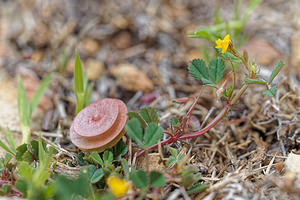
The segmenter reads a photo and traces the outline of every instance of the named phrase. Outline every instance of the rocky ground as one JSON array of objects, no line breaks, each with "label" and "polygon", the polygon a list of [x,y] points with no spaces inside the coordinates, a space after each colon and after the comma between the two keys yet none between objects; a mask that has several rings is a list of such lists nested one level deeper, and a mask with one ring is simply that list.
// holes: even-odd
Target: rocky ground
[{"label": "rocky ground", "polygon": [[[221,16],[228,20],[232,18],[234,6],[232,0],[218,1],[193,0],[189,1],[179,0],[170,1],[164,0],[150,0],[146,1],[130,0],[117,1],[49,0],[6,1],[1,0],[0,8],[0,126],[11,128],[17,140],[21,140],[17,106],[16,78],[19,74],[23,78],[28,96],[32,96],[42,77],[52,70],[56,72],[50,87],[33,117],[32,129],[35,135],[42,133],[44,137],[71,152],[78,151],[69,141],[68,131],[74,115],[75,101],[72,78],[75,49],[78,49],[89,79],[95,82],[95,88],[92,95],[92,101],[105,97],[119,98],[126,102],[129,110],[134,110],[146,105],[151,105],[160,112],[162,126],[166,125],[171,115],[183,114],[186,110],[172,103],[172,99],[186,96],[197,95],[201,96],[194,114],[202,122],[208,114],[215,116],[222,105],[211,90],[206,89],[188,75],[187,64],[191,59],[203,57],[201,49],[208,44],[202,40],[187,38],[187,32],[212,23],[216,6],[220,8]],[[178,144],[174,146],[191,155],[191,164],[202,172],[203,182],[211,186],[208,191],[194,198],[203,199],[299,199],[300,178],[298,153],[300,140],[299,107],[300,69],[300,2],[296,0],[265,0],[255,11],[250,18],[244,31],[248,38],[240,49],[247,49],[251,58],[261,65],[262,76],[269,73],[272,66],[281,58],[286,64],[283,73],[278,80],[278,91],[275,98],[264,97],[260,92],[263,88],[250,88],[239,103],[217,127],[204,136],[196,140],[193,144]],[[152,154],[153,168],[163,169],[158,154]],[[58,123],[62,129],[61,135],[57,133]],[[182,198],[180,192],[176,198]],[[142,159],[138,164],[143,166]],[[243,6],[248,1],[242,1]]]}]

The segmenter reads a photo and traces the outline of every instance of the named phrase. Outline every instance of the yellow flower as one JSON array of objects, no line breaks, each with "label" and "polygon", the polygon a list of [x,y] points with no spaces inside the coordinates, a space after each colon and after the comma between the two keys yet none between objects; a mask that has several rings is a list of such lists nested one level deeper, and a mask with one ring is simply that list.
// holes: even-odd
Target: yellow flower
[{"label": "yellow flower", "polygon": [[127,192],[129,188],[129,182],[128,182],[124,179],[119,179],[118,177],[114,176],[110,176],[107,180],[107,184],[109,187],[111,192],[112,192],[114,196],[119,197],[124,196]]},{"label": "yellow flower", "polygon": [[217,46],[214,48],[220,48],[222,49],[222,53],[225,53],[227,51],[230,41],[230,36],[231,35],[227,34],[222,41],[221,39],[216,40],[216,42]]}]

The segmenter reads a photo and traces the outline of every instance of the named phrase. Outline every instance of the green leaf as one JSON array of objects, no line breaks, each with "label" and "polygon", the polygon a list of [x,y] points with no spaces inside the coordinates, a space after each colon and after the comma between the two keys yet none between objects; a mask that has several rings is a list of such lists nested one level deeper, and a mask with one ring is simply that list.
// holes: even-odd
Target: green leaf
[{"label": "green leaf", "polygon": [[25,89],[23,83],[22,79],[19,76],[18,78],[18,109],[21,125],[29,127],[30,125],[30,117],[31,119],[30,110],[30,104],[29,104]]},{"label": "green leaf", "polygon": [[167,166],[170,166],[176,163],[176,159],[172,156],[171,155],[166,163]]},{"label": "green leaf", "polygon": [[102,157],[106,167],[112,164],[113,160],[113,153],[112,152],[107,150],[107,152],[106,150],[103,154],[103,157]]},{"label": "green leaf", "polygon": [[270,77],[269,78],[268,84],[269,83],[270,84],[273,80],[283,67],[284,65],[285,64],[281,61],[279,61],[276,65],[272,72]]},{"label": "green leaf", "polygon": [[163,129],[156,124],[152,122],[146,127],[145,131],[144,140],[145,146],[146,148],[151,146],[155,144],[162,138],[163,134]]},{"label": "green leaf", "polygon": [[52,74],[51,73],[49,74],[42,80],[40,85],[38,89],[35,91],[34,95],[31,100],[30,103],[30,116],[31,116],[41,99],[49,84],[50,83]]},{"label": "green leaf", "polygon": [[16,151],[17,149],[16,155],[16,159],[19,161],[21,161],[24,154],[27,150],[27,144],[23,144],[21,145],[18,147],[17,147]]},{"label": "green leaf", "polygon": [[127,180],[128,178],[129,180],[129,167],[127,161],[124,159],[122,159],[121,162],[123,168],[124,174]]},{"label": "green leaf", "polygon": [[178,124],[179,122],[180,121],[176,118],[172,118],[171,120],[171,124],[174,126]]},{"label": "green leaf", "polygon": [[138,188],[146,188],[148,185],[148,178],[146,172],[140,169],[141,170],[136,170],[131,173],[130,176],[130,180],[132,180],[133,184]]},{"label": "green leaf", "polygon": [[39,143],[38,150],[38,154],[39,160],[41,164],[44,164],[45,158],[45,153],[44,148],[42,144],[42,140],[40,134],[39,136],[39,140],[38,145]]},{"label": "green leaf", "polygon": [[253,79],[247,77],[245,80],[245,83],[248,84],[266,84],[266,82],[261,80]]},{"label": "green leaf", "polygon": [[61,199],[62,200],[83,199],[77,197],[80,196],[87,198],[90,191],[90,185],[88,181],[87,177],[81,174],[77,179],[70,179],[66,177],[62,176],[58,176],[55,180],[56,186],[55,197],[60,200]]},{"label": "green leaf", "polygon": [[4,143],[0,140],[0,147],[2,148],[7,152],[14,156],[16,155],[13,150],[12,150]]},{"label": "green leaf", "polygon": [[153,171],[151,171],[150,176],[150,184],[152,188],[157,188],[165,186],[166,183],[165,176],[159,172]]},{"label": "green leaf", "polygon": [[142,140],[143,135],[143,131],[141,127],[141,125],[138,119],[134,118],[127,122],[125,128],[127,135],[141,147],[145,145],[144,144]]},{"label": "green leaf", "polygon": [[224,61],[223,60],[219,58],[214,58],[216,59],[212,59],[209,64],[209,73],[210,79],[213,81],[211,82],[217,83],[219,82],[223,75],[225,67]]},{"label": "green leaf", "polygon": [[147,125],[145,121],[139,113],[135,112],[128,112],[127,114],[129,118],[134,118],[138,119],[141,124],[144,129]]},{"label": "green leaf", "polygon": [[186,192],[189,194],[196,193],[200,193],[206,190],[209,186],[208,186],[204,184],[199,184],[193,187]]},{"label": "green leaf", "polygon": [[74,87],[75,93],[82,93],[84,92],[83,79],[83,74],[82,70],[81,61],[77,50],[76,53],[75,63],[74,78]]},{"label": "green leaf", "polygon": [[268,96],[274,97],[275,95],[276,90],[276,86],[271,87],[269,90],[267,90],[262,93]]},{"label": "green leaf", "polygon": [[23,179],[18,179],[16,183],[16,188],[24,195],[22,196],[26,198],[27,196],[28,186],[27,182]]},{"label": "green leaf", "polygon": [[16,153],[16,149],[17,147],[13,136],[12,133],[8,127],[7,130],[3,128],[0,126],[1,132],[5,135],[5,139],[6,139],[8,143],[11,148],[11,150],[15,153]]},{"label": "green leaf", "polygon": [[104,163],[99,154],[100,153],[94,152],[92,152],[90,156],[95,163],[101,165],[103,168],[104,164]]},{"label": "green leaf", "polygon": [[229,98],[230,94],[231,95],[233,88],[233,84],[232,86],[231,84],[227,86],[225,92],[224,93],[224,97]]},{"label": "green leaf", "polygon": [[178,154],[178,150],[174,148],[168,146],[168,149],[172,156],[177,157]]},{"label": "green leaf", "polygon": [[128,148],[126,144],[121,140],[112,148],[112,149],[114,157],[115,157],[115,160],[120,160],[122,156],[126,154],[128,150]]},{"label": "green leaf", "polygon": [[202,59],[195,59],[191,61],[190,61],[188,66],[189,72],[191,75],[197,79],[202,81],[203,78],[209,80],[208,68],[207,67],[205,63]]},{"label": "green leaf", "polygon": [[97,169],[94,173],[90,179],[90,181],[92,184],[97,183],[100,179],[101,181],[101,179],[104,175],[104,173],[102,169]]},{"label": "green leaf", "polygon": [[230,60],[235,63],[242,63],[242,61],[238,58],[236,57],[232,54],[228,52],[226,52],[222,54],[221,57],[226,60]]},{"label": "green leaf", "polygon": [[81,152],[80,153],[76,155],[76,159],[78,164],[81,166],[87,165],[89,163],[85,161],[84,158],[84,154],[85,153]]},{"label": "green leaf", "polygon": [[209,40],[213,42],[215,41],[215,37],[213,37],[213,33],[211,32],[209,28],[205,27],[199,30],[197,30],[189,34],[189,37],[192,38],[203,38]]},{"label": "green leaf", "polygon": [[145,107],[147,108],[142,108],[140,111],[140,113],[143,118],[148,124],[152,122],[157,123],[159,122],[158,115],[155,109],[151,107]]},{"label": "green leaf", "polygon": [[203,78],[201,80],[205,86],[206,85],[213,87],[218,88],[213,82],[207,79]]}]

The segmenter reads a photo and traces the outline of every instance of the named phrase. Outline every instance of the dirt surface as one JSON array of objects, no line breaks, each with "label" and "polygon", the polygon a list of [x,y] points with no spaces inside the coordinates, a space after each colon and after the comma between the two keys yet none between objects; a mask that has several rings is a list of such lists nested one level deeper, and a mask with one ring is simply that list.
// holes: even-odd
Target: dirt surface
[{"label": "dirt surface", "polygon": [[[95,80],[95,87],[92,96],[92,102],[105,97],[122,99],[127,105],[129,111],[136,110],[143,106],[151,105],[159,111],[162,127],[167,128],[170,117],[186,113],[188,109],[173,103],[171,99],[188,96],[201,96],[193,114],[202,124],[205,119],[211,120],[223,106],[222,102],[216,98],[215,92],[202,86],[188,74],[187,64],[191,59],[203,57],[201,49],[206,43],[200,39],[187,38],[187,32],[204,25],[212,24],[215,8],[220,7],[221,16],[225,19],[232,19],[233,1],[179,0],[172,1],[156,0],[143,1],[133,0],[114,1],[50,0],[0,1],[0,126],[11,128],[19,142],[21,135],[18,121],[16,80],[18,75],[22,76],[28,95],[39,85],[39,80],[49,72],[55,71],[51,85],[34,116],[32,127],[34,136],[42,131],[45,138],[70,152],[78,151],[70,142],[68,133],[75,109],[75,100],[72,77],[75,49],[78,49],[90,80]],[[300,70],[296,60],[290,65],[291,57],[297,56],[297,46],[293,47],[291,39],[300,29],[300,0],[265,0],[255,11],[249,20],[244,31],[249,40],[240,48],[249,50],[250,59],[256,60],[261,66],[262,76],[271,72],[269,68],[281,58],[286,64],[283,74],[277,79],[278,89],[275,98],[263,96],[260,87],[251,87],[236,106],[228,113],[224,120],[208,133],[193,141],[172,145],[191,156],[190,165],[202,172],[202,181],[210,186],[209,190],[191,198],[203,199],[300,199],[300,180],[293,163],[285,166],[286,160],[292,151],[299,152],[300,135],[299,116],[299,84],[295,72]],[[153,169],[163,169],[161,156],[153,153]],[[183,194],[179,193],[176,198],[183,199]],[[74,169],[65,168],[67,174]],[[165,157],[167,151],[163,149]]]}]

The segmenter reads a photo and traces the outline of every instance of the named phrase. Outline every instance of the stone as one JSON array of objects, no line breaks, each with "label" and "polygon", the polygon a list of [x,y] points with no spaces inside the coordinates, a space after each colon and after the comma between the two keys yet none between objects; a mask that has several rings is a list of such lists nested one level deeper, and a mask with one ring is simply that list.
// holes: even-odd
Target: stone
[{"label": "stone", "polygon": [[88,80],[94,81],[98,80],[103,73],[104,71],[104,67],[103,63],[98,61],[94,59],[89,59],[85,62],[85,66],[87,74]]},{"label": "stone", "polygon": [[152,82],[143,71],[139,70],[136,66],[129,64],[120,64],[120,65],[113,67],[110,71],[111,74],[116,78],[119,85],[123,88],[127,90],[136,92],[137,91],[142,91],[147,92],[152,91],[154,87]]},{"label": "stone", "polygon": [[98,44],[97,40],[89,38],[84,39],[80,44],[79,47],[80,52],[81,52],[88,55],[94,55],[97,51],[98,53],[98,51],[100,47],[99,42]]}]

